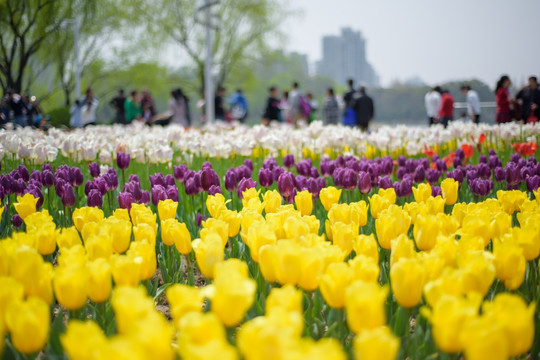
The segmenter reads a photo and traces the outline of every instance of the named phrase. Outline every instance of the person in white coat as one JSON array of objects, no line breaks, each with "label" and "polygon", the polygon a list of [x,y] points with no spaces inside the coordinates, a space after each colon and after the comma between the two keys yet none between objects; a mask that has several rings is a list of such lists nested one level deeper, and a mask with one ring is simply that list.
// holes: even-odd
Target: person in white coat
[{"label": "person in white coat", "polygon": [[438,111],[441,101],[441,90],[439,86],[436,86],[428,92],[425,96],[425,106],[427,114],[429,121],[429,126],[431,126],[437,122],[438,115]]},{"label": "person in white coat", "polygon": [[481,111],[479,98],[478,94],[474,89],[473,91],[469,85],[463,85],[461,88],[461,92],[466,96],[467,108],[469,117],[473,123],[478,124],[480,119]]}]

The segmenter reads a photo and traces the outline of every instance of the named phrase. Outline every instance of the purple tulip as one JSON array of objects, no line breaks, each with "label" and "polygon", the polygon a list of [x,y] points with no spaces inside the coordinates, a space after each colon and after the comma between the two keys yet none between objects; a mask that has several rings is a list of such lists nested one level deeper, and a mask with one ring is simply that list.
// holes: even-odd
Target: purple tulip
[{"label": "purple tulip", "polygon": [[201,185],[204,191],[208,192],[209,188],[213,185],[214,178],[214,174],[212,173],[216,172],[211,168],[207,167],[201,170]]},{"label": "purple tulip", "polygon": [[244,178],[251,178],[252,174],[252,171],[248,166],[244,165],[240,165],[236,170],[237,173],[237,177],[239,181]]},{"label": "purple tulip", "polygon": [[437,171],[438,169],[441,172],[445,172],[447,171],[447,167],[446,162],[442,159],[438,159],[436,162]]},{"label": "purple tulip", "polygon": [[326,159],[322,161],[320,165],[320,168],[322,175],[327,177],[332,176],[332,175],[336,168],[335,162],[327,159]]},{"label": "purple tulip", "polygon": [[393,169],[393,161],[391,157],[389,156],[385,156],[382,161],[382,174],[386,175],[390,175],[392,173]]},{"label": "purple tulip", "polygon": [[54,175],[52,171],[47,170],[43,170],[42,175],[42,184],[47,188],[49,188],[54,185]]},{"label": "purple tulip", "polygon": [[238,185],[237,192],[238,197],[241,199],[243,198],[243,192],[248,189],[251,188],[255,188],[256,186],[256,182],[250,178],[245,178],[241,179]]},{"label": "purple tulip", "polygon": [[102,206],[103,199],[101,193],[96,189],[92,189],[89,194],[87,198],[87,205],[90,207],[96,207],[101,208]]},{"label": "purple tulip", "polygon": [[20,165],[17,167],[17,171],[22,179],[26,182],[28,182],[30,178],[30,174],[28,169],[23,165]]},{"label": "purple tulip", "polygon": [[155,185],[151,190],[151,197],[152,203],[156,206],[158,205],[159,201],[166,200],[167,198],[167,193],[164,187],[160,185]]},{"label": "purple tulip", "polygon": [[397,178],[400,180],[404,179],[403,178],[407,173],[406,168],[402,167],[399,167],[397,170]]},{"label": "purple tulip", "polygon": [[216,195],[218,193],[223,194],[222,189],[220,186],[212,185],[209,190],[208,193],[210,195]]},{"label": "purple tulip", "polygon": [[398,166],[402,167],[406,165],[405,164],[407,159],[404,155],[399,155],[401,156],[398,156],[397,160]]},{"label": "purple tulip", "polygon": [[184,177],[184,184],[187,180],[188,179],[194,177],[196,174],[197,173],[193,170],[190,169],[186,170]]},{"label": "purple tulip", "polygon": [[479,156],[479,163],[486,164],[488,164],[488,159],[486,155],[483,154]]},{"label": "purple tulip", "polygon": [[259,184],[263,187],[266,188],[270,187],[273,183],[273,176],[272,171],[268,168],[261,168],[258,173]]},{"label": "purple tulip", "polygon": [[510,162],[517,163],[518,163],[521,158],[520,154],[516,153],[515,153],[513,154],[512,154],[510,158]]},{"label": "purple tulip", "polygon": [[135,174],[131,174],[128,179],[128,182],[134,182],[138,184],[139,184],[139,188],[140,186],[140,178]]},{"label": "purple tulip", "polygon": [[335,185],[339,187],[342,187],[343,183],[343,177],[345,169],[338,167],[334,170],[334,171],[332,175],[334,182]]},{"label": "purple tulip", "polygon": [[197,227],[201,228],[200,227],[202,226],[202,223],[205,219],[206,221],[206,216],[202,215],[201,213],[197,213],[196,217],[196,221]]},{"label": "purple tulip", "polygon": [[95,162],[93,162],[88,166],[90,174],[91,175],[93,179],[94,178],[98,177],[100,174],[100,169],[99,165]]},{"label": "purple tulip", "polygon": [[231,192],[235,190],[238,182],[236,173],[234,169],[230,168],[231,169],[228,169],[225,175],[225,187],[227,191]]},{"label": "purple tulip", "polygon": [[279,176],[278,181],[278,189],[282,196],[287,199],[292,195],[294,188],[294,178],[292,173],[288,172],[284,172]]},{"label": "purple tulip", "polygon": [[244,160],[243,165],[247,167],[251,170],[252,173],[253,170],[253,164],[250,158]]},{"label": "purple tulip", "polygon": [[47,163],[43,164],[42,168],[42,172],[46,170],[51,171],[49,172],[54,172],[51,164],[50,163]]},{"label": "purple tulip", "polygon": [[134,200],[133,196],[129,193],[125,192],[120,192],[117,198],[118,202],[120,208],[129,210],[127,211],[129,212],[130,211],[132,203],[134,202]]},{"label": "purple tulip", "polygon": [[413,179],[415,183],[422,183],[425,179],[426,175],[425,170],[422,166],[418,166],[414,171],[413,175]]},{"label": "purple tulip", "polygon": [[61,195],[62,204],[67,207],[73,207],[75,203],[75,193],[73,188],[70,183],[66,183],[63,187],[62,196]]},{"label": "purple tulip", "polygon": [[192,196],[196,195],[199,193],[198,186],[197,186],[195,178],[193,177],[194,178],[190,178],[185,181],[185,191],[187,195]]},{"label": "purple tulip", "polygon": [[383,189],[387,189],[392,187],[393,185],[391,180],[390,177],[386,176],[382,177],[379,177],[378,182],[378,187]]},{"label": "purple tulip", "polygon": [[151,186],[152,188],[156,185],[160,185],[164,187],[166,186],[165,181],[163,174],[159,173],[155,173],[154,175],[150,175],[149,177]]},{"label": "purple tulip", "polygon": [[188,169],[187,165],[183,164],[179,164],[181,165],[175,166],[173,168],[174,177],[177,178],[175,179],[181,182],[184,182],[184,179],[186,172]]},{"label": "purple tulip", "polygon": [[56,179],[55,178],[54,187],[55,191],[58,196],[61,197],[62,197],[64,185],[67,183],[62,179],[60,178]]},{"label": "purple tulip", "polygon": [[295,165],[295,162],[294,155],[290,154],[286,154],[283,159],[283,163],[285,168],[290,169]]},{"label": "purple tulip", "polygon": [[12,218],[12,223],[15,228],[19,228],[22,225],[23,221],[19,214],[14,214]]},{"label": "purple tulip", "polygon": [[74,167],[70,169],[70,175],[71,185],[75,187],[81,186],[82,185],[84,181],[84,177],[81,170],[77,167]]},{"label": "purple tulip", "polygon": [[172,174],[167,174],[164,179],[165,185],[166,186],[176,186],[176,181]]},{"label": "purple tulip", "polygon": [[318,169],[315,167],[311,167],[310,175],[312,178],[316,178],[320,177],[320,175]]},{"label": "purple tulip", "polygon": [[150,201],[150,194],[149,192],[145,190],[141,190],[141,198],[139,202],[139,203],[147,205]]},{"label": "purple tulip", "polygon": [[531,192],[536,191],[540,185],[540,176],[536,175],[532,176],[530,176],[525,180],[527,188],[528,191]]},{"label": "purple tulip", "polygon": [[38,170],[33,170],[30,176],[30,180],[33,180],[39,182],[40,184],[42,183],[41,172]]},{"label": "purple tulip", "polygon": [[264,160],[263,164],[263,168],[268,169],[271,171],[276,165],[277,167],[277,162],[275,158],[273,157],[267,158],[269,159]]},{"label": "purple tulip", "polygon": [[372,183],[371,178],[368,172],[362,171],[358,173],[358,181],[357,185],[360,192],[365,195],[366,194],[371,190],[371,185]]},{"label": "purple tulip", "polygon": [[489,158],[488,164],[489,166],[492,170],[496,168],[497,167],[502,166],[502,163],[500,159],[495,155],[490,155]]},{"label": "purple tulip", "polygon": [[438,196],[442,196],[442,189],[438,186],[433,186],[431,187],[432,191],[432,196],[434,197]]},{"label": "purple tulip", "polygon": [[206,161],[202,164],[201,169],[203,169],[207,168],[212,169],[212,164],[208,161]]},{"label": "purple tulip", "polygon": [[438,182],[441,175],[441,173],[439,170],[435,169],[428,169],[426,173],[426,180],[432,185],[436,184]]},{"label": "purple tulip", "polygon": [[108,190],[108,185],[106,180],[103,175],[93,180],[93,182],[95,187],[101,192],[102,196],[105,196]]},{"label": "purple tulip", "polygon": [[123,152],[118,152],[117,155],[116,161],[118,168],[123,170],[128,168],[129,167],[130,159],[130,154],[127,154]]},{"label": "purple tulip", "polygon": [[533,175],[533,171],[528,167],[522,167],[520,170],[520,178],[521,180],[525,180],[529,177]]},{"label": "purple tulip", "polygon": [[516,187],[514,186],[519,186],[520,180],[520,174],[518,166],[513,162],[508,162],[506,165],[506,180],[508,185],[512,188]]},{"label": "purple tulip", "polygon": [[501,167],[499,166],[494,169],[494,177],[497,182],[504,182],[506,178],[506,174],[505,170]]},{"label": "purple tulip", "polygon": [[345,160],[341,154],[339,155],[338,155],[335,161],[336,167],[338,167],[343,168],[345,165]]},{"label": "purple tulip", "polygon": [[286,171],[280,166],[275,166],[272,171],[272,177],[274,182],[277,182],[279,178],[280,175]]},{"label": "purple tulip", "polygon": [[3,200],[5,196],[5,191],[3,186],[1,184],[0,187],[0,205]]},{"label": "purple tulip", "polygon": [[446,173],[447,178],[452,178],[460,183],[460,186],[463,182],[464,178],[463,171],[461,171],[461,168],[458,168],[448,172]]},{"label": "purple tulip", "polygon": [[179,195],[177,187],[169,185],[168,187],[167,185],[166,192],[167,198],[173,201],[178,202],[179,200]]},{"label": "purple tulip", "polygon": [[412,189],[413,183],[412,179],[408,178],[406,178],[401,182],[399,186],[400,190],[401,197],[408,197],[412,195],[413,194]]},{"label": "purple tulip", "polygon": [[319,197],[319,193],[321,189],[319,186],[318,180],[314,178],[309,178],[308,180],[307,178],[306,186],[307,190],[311,193],[313,198],[316,199]]},{"label": "purple tulip", "polygon": [[201,175],[201,171],[197,171],[199,172],[196,172],[193,178],[197,187],[199,193],[203,191],[204,191],[203,186],[202,188]]},{"label": "purple tulip", "polygon": [[486,180],[479,178],[477,178],[472,180],[470,184],[470,188],[473,193],[479,196],[487,196],[491,191],[493,187],[493,182],[490,180]]},{"label": "purple tulip", "polygon": [[302,191],[307,189],[307,178],[301,175],[297,175],[299,176],[294,177],[294,181],[295,187],[297,190],[298,191]]}]

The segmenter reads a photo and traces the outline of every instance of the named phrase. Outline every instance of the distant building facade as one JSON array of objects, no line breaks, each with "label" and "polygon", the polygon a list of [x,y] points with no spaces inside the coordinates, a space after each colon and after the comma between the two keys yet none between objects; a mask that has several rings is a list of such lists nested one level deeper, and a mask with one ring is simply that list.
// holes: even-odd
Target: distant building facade
[{"label": "distant building facade", "polygon": [[317,74],[330,77],[339,83],[345,83],[347,79],[352,78],[358,83],[362,83],[368,86],[379,86],[379,77],[371,65],[366,61],[365,41],[360,31],[354,31],[350,28],[342,28],[340,37],[332,35],[323,37],[322,41],[323,49],[323,55],[322,60],[317,63]]}]

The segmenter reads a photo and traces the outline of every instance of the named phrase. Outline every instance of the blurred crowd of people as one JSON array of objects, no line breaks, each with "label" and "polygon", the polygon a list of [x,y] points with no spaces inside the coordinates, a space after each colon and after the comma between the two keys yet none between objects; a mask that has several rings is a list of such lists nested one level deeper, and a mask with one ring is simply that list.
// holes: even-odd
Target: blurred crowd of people
[{"label": "blurred crowd of people", "polygon": [[0,105],[0,127],[4,127],[9,123],[10,123],[17,127],[23,127],[30,126],[36,128],[44,128],[49,117],[43,114],[42,110],[35,96],[30,96],[24,93],[18,94],[9,89],[1,100]]},{"label": "blurred crowd of people", "polygon": [[[355,89],[353,79],[349,79],[348,84],[349,90],[341,97],[336,95],[333,88],[327,88],[324,101],[320,108],[321,112],[321,116],[324,124],[343,124],[349,126],[359,126],[362,130],[367,131],[370,123],[374,116],[374,104],[372,98],[367,95],[365,87],[361,86]],[[310,122],[316,118],[316,114],[319,109],[319,105],[311,92],[303,93],[298,82],[293,82],[290,90],[284,90],[280,98],[279,91],[275,86],[269,88],[269,95],[263,117],[263,123],[268,124],[272,121],[284,122],[296,125],[299,121]]]},{"label": "blurred crowd of people", "polygon": [[[518,121],[530,123],[537,122],[540,117],[540,89],[536,76],[530,76],[528,80],[528,85],[520,89],[513,98],[510,93],[512,83],[508,75],[503,75],[498,81],[495,89],[496,115],[495,122],[499,124],[514,121]],[[455,119],[454,114],[454,99],[448,90],[436,86],[429,91],[425,96],[425,106],[429,125],[441,124],[445,127]],[[465,121],[469,120],[477,124],[480,122],[481,112],[481,104],[477,91],[473,90],[468,84],[461,85],[461,92],[466,96],[466,101],[467,111],[461,113],[459,119]]]}]

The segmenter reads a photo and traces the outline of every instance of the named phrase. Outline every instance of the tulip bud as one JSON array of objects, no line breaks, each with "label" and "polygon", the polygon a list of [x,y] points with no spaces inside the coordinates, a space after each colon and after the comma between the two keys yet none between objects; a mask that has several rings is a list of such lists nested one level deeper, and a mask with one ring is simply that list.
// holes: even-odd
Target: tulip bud
[{"label": "tulip bud", "polygon": [[284,156],[283,161],[284,166],[288,169],[292,168],[294,166],[295,162],[294,155],[290,154],[288,154]]},{"label": "tulip bud", "polygon": [[70,173],[71,185],[75,187],[81,186],[84,181],[84,177],[81,170],[77,167],[74,167],[70,169]]},{"label": "tulip bud", "polygon": [[294,189],[294,185],[293,174],[288,172],[284,172],[286,173],[281,174],[278,179],[278,188],[282,196],[286,198],[287,200],[292,194]]},{"label": "tulip bud", "polygon": [[263,187],[267,188],[271,186],[273,182],[273,178],[271,170],[270,170],[266,168],[261,168],[258,173],[259,179],[259,184]]},{"label": "tulip bud", "polygon": [[63,186],[62,197],[61,195],[62,204],[67,207],[73,207],[75,203],[75,193],[73,188],[70,184],[66,184]]},{"label": "tulip bud", "polygon": [[91,207],[96,207],[101,208],[102,206],[102,196],[98,189],[91,189],[89,193],[87,199],[87,205]]},{"label": "tulip bud", "polygon": [[371,189],[371,178],[369,174],[369,173],[362,171],[358,173],[358,187],[359,191],[363,194],[367,194]]},{"label": "tulip bud", "polygon": [[129,210],[128,211],[128,212],[131,210],[131,206],[134,201],[133,197],[130,193],[124,192],[119,194],[117,198],[118,202],[120,208]]},{"label": "tulip bud", "polygon": [[123,152],[118,152],[117,155],[116,162],[119,169],[126,169],[129,167],[130,159],[130,154],[126,154]]},{"label": "tulip bud", "polygon": [[94,178],[98,177],[100,174],[100,169],[99,165],[95,162],[93,162],[88,166],[90,174],[91,175],[93,179]]}]

